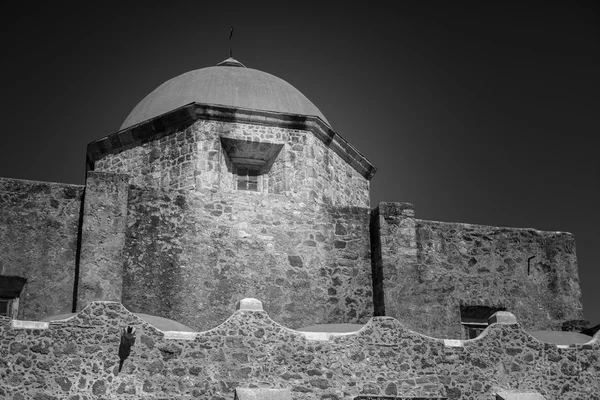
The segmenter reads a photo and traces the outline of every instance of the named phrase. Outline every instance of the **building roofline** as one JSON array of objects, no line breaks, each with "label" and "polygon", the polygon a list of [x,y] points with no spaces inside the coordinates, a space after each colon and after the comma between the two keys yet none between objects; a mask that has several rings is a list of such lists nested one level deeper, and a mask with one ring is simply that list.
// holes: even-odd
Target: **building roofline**
[{"label": "building roofline", "polygon": [[230,107],[211,104],[205,104],[194,102],[109,135],[88,144],[87,149],[86,166],[87,170],[93,170],[95,162],[110,154],[114,154],[147,142],[169,135],[182,126],[189,125],[198,120],[211,120],[241,123],[246,123],[285,128],[310,131],[328,147],[332,150],[364,177],[369,180],[374,176],[377,170],[357,149],[331,128],[328,124],[318,117]]}]

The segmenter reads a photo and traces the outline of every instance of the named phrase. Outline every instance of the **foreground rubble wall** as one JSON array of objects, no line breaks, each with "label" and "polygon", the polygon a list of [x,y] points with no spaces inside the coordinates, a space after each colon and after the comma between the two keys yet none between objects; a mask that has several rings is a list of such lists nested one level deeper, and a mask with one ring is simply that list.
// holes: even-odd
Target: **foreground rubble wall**
[{"label": "foreground rubble wall", "polygon": [[[126,310],[119,302],[94,302],[69,320],[46,323],[30,323],[0,318],[0,397],[10,399],[153,399],[172,398],[233,399],[235,387],[289,388],[294,399],[347,399],[361,394],[399,396],[446,397],[450,399],[491,399],[498,391],[514,389],[538,391],[548,399],[600,399],[600,334],[587,344],[562,347],[537,341],[522,330],[519,324],[493,324],[477,339],[465,341],[435,339],[407,330],[394,318],[377,316],[358,332],[350,334],[335,334],[327,341],[308,340],[305,333],[291,330],[272,321],[264,311],[238,310],[221,325],[207,332],[163,333]],[[121,330],[128,326],[136,327],[136,341],[119,374],[118,369]]]}]

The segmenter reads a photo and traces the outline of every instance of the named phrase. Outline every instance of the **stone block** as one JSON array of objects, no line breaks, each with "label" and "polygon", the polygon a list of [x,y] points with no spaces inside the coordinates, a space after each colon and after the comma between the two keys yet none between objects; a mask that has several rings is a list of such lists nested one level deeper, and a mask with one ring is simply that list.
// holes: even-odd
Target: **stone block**
[{"label": "stone block", "polygon": [[12,320],[11,328],[16,329],[33,329],[37,330],[42,329],[48,329],[50,323],[46,322],[31,321],[19,320]]},{"label": "stone block", "polygon": [[79,283],[77,295],[77,309],[81,311],[90,301],[121,301],[121,297],[123,274],[123,265],[122,252],[125,245],[127,222],[127,210],[129,179],[129,175],[89,171],[86,182],[81,239],[81,247]]},{"label": "stone block", "polygon": [[496,400],[546,400],[543,396],[537,392],[532,392],[510,391],[504,391],[496,393]]},{"label": "stone block", "polygon": [[263,308],[262,303],[260,300],[252,298],[247,298],[240,300],[240,301],[238,305],[238,310],[253,311],[263,311]]},{"label": "stone block", "polygon": [[463,347],[464,345],[462,340],[444,339],[444,345],[447,347]]},{"label": "stone block", "polygon": [[279,389],[257,388],[236,388],[235,395],[234,399],[239,400],[292,400],[291,393],[289,389]]},{"label": "stone block", "polygon": [[504,311],[499,311],[495,313],[488,319],[488,323],[491,324],[495,323],[502,324],[516,324],[517,322],[516,316],[512,314],[512,313]]}]

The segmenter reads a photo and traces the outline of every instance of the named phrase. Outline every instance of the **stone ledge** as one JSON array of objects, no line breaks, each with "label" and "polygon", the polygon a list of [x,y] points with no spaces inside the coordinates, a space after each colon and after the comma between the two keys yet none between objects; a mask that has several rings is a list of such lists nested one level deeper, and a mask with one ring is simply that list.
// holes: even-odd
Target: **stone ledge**
[{"label": "stone ledge", "polygon": [[329,341],[335,338],[350,335],[356,334],[360,331],[350,332],[322,332],[300,331],[293,331],[302,335],[308,340],[313,341]]},{"label": "stone ledge", "polygon": [[444,345],[447,347],[463,347],[463,341],[461,340],[448,339],[444,339]]},{"label": "stone ledge", "polygon": [[49,327],[49,322],[30,321],[16,320],[12,320],[11,323],[11,327],[14,329],[37,329],[35,330],[48,329]]},{"label": "stone ledge", "polygon": [[196,338],[199,334],[196,332],[173,331],[163,331],[164,337],[165,339],[184,340],[192,341],[196,339]]},{"label": "stone ledge", "polygon": [[234,399],[239,400],[292,400],[291,393],[289,389],[278,389],[256,388],[236,388],[235,393]]},{"label": "stone ledge", "polygon": [[546,400],[543,396],[537,392],[532,392],[510,391],[504,391],[496,393],[496,400]]}]

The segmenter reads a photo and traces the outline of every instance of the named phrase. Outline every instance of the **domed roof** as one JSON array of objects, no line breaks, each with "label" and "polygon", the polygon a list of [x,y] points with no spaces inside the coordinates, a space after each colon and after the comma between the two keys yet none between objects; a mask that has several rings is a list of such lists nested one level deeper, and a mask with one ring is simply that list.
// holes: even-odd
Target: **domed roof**
[{"label": "domed roof", "polygon": [[329,125],[328,121],[315,105],[299,91],[287,82],[275,76],[255,69],[247,68],[232,57],[215,66],[199,69],[185,73],[164,83],[144,98],[132,111],[121,126],[122,130],[190,103],[194,102],[257,110],[319,117]]}]

